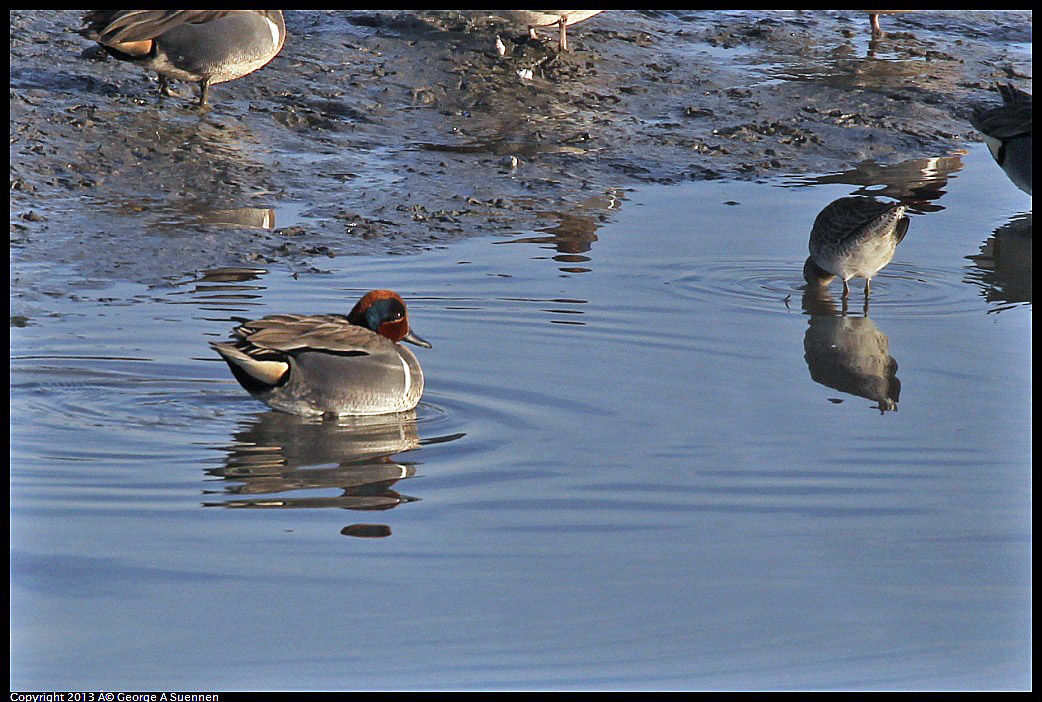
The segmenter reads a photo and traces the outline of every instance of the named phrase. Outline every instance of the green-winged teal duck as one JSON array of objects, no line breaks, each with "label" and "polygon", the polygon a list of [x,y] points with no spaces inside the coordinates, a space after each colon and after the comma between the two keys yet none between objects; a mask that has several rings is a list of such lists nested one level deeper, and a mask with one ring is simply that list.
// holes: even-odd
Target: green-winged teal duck
[{"label": "green-winged teal duck", "polygon": [[278,54],[287,38],[282,10],[96,10],[84,14],[81,35],[100,43],[107,53],[121,60],[137,63],[158,73],[162,93],[170,95],[169,79],[193,82],[200,84],[199,106],[206,105],[210,85],[240,78],[264,66]]},{"label": "green-winged teal duck", "polygon": [[347,316],[332,314],[308,316],[292,314],[274,315],[251,321],[244,320],[232,331],[233,341],[210,343],[227,363],[238,382],[255,397],[275,409],[299,415],[372,415],[409,411],[418,405],[424,386],[423,372],[413,353],[397,342],[405,341],[427,348],[432,346],[410,330],[405,303],[397,293],[389,290],[373,290],[364,295]]}]

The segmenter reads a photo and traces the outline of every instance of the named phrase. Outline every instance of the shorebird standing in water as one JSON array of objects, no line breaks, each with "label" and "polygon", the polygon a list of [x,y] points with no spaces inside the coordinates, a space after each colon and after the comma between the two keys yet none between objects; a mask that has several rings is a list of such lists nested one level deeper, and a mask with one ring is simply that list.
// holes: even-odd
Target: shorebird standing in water
[{"label": "shorebird standing in water", "polygon": [[907,232],[909,221],[904,215],[908,206],[896,203],[884,203],[870,197],[842,197],[826,206],[815,219],[809,242],[810,255],[807,259],[803,271],[805,280],[812,285],[826,286],[836,277],[843,279],[843,299],[849,296],[849,279],[856,277],[865,278],[865,298],[869,296],[871,278],[889,263],[894,256],[896,248]]}]

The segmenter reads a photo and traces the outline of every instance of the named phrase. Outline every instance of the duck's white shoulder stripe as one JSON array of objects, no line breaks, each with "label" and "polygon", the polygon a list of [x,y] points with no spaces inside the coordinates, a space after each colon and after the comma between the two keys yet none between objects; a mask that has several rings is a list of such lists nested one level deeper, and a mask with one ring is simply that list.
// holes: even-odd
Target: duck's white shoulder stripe
[{"label": "duck's white shoulder stripe", "polygon": [[272,20],[267,17],[263,17],[266,23],[272,36],[272,46],[275,47],[279,45],[279,41],[280,33],[279,28]]},{"label": "duck's white shoulder stripe", "polygon": [[412,382],[411,377],[411,371],[405,358],[399,353],[399,359],[402,365],[404,374],[404,389],[403,394],[407,397],[410,391]]}]

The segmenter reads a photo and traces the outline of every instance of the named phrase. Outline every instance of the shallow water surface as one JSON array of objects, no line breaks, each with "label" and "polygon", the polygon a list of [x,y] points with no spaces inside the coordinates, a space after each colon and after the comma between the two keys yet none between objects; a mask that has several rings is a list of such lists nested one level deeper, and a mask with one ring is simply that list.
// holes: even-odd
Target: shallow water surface
[{"label": "shallow water surface", "polygon": [[[959,157],[917,209],[894,261],[874,280],[867,314],[859,279],[846,306],[835,283],[825,299],[804,294],[801,270],[813,217],[830,201],[848,194],[904,185],[835,173],[754,183],[713,182],[594,193],[584,208],[544,214],[545,227],[510,237],[474,238],[413,255],[340,257],[315,264],[323,271],[293,276],[281,267],[209,271],[156,287],[78,279],[69,269],[43,265],[19,273],[53,281],[53,294],[18,302],[26,311],[11,327],[12,689],[489,689],[1021,688],[1030,685],[1030,204],[978,145]],[[363,420],[315,421],[270,412],[240,389],[206,342],[225,338],[234,318],[277,312],[347,312],[364,290],[393,287],[407,300],[414,329],[434,346],[417,352],[428,382],[415,413]]]}]

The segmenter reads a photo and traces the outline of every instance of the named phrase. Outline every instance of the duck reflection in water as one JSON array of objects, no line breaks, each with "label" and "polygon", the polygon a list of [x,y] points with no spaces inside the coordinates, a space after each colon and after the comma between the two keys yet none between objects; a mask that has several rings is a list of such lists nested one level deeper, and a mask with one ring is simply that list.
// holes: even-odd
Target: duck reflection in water
[{"label": "duck reflection in water", "polygon": [[[610,213],[620,209],[625,199],[620,191],[610,187],[604,193],[591,196],[573,205],[570,212],[555,210],[538,212],[543,216],[554,221],[553,225],[535,230],[544,236],[528,236],[495,242],[499,244],[535,244],[556,250],[557,254],[552,257],[555,262],[567,264],[588,264],[593,258],[587,255],[593,248],[593,243],[598,241],[597,231],[610,220]],[[565,273],[584,273],[592,271],[588,266],[566,265],[558,269]]]},{"label": "duck reflection in water", "polygon": [[803,297],[803,311],[810,317],[804,340],[805,357],[811,377],[816,382],[839,391],[873,400],[881,413],[897,410],[901,384],[896,375],[898,364],[890,354],[888,338],[867,315],[867,300],[864,317],[848,316],[845,298],[841,311],[837,311],[827,290],[818,286],[808,285]]},{"label": "duck reflection in water", "polygon": [[232,209],[213,209],[197,208],[194,213],[199,223],[233,227],[239,227],[275,231],[275,210],[271,208],[257,208],[245,207]]},{"label": "duck reflection in water", "polygon": [[[420,447],[413,411],[400,414],[368,417],[343,417],[333,421],[297,416],[279,412],[265,412],[249,417],[234,435],[232,445],[228,447],[224,466],[208,470],[208,474],[230,483],[223,492],[236,498],[220,501],[205,502],[204,506],[235,508],[315,508],[334,507],[353,510],[387,510],[418,499],[399,494],[391,488],[397,481],[415,475],[414,463],[395,461],[395,454]],[[390,528],[383,525],[350,525],[342,533],[361,536],[390,535]],[[280,494],[304,490],[325,490],[338,489],[342,494],[331,496],[285,497]]]},{"label": "duck reflection in water", "polygon": [[937,203],[945,194],[950,181],[963,167],[962,157],[966,154],[966,150],[957,150],[948,155],[912,159],[894,163],[878,163],[873,160],[866,160],[845,171],[820,175],[798,177],[789,183],[789,187],[809,187],[833,184],[859,186],[850,194],[877,197],[888,197],[909,204],[909,210],[920,214],[943,210],[944,206]]},{"label": "duck reflection in water", "polygon": [[966,277],[966,281],[980,286],[985,299],[1000,306],[994,311],[999,311],[1005,306],[1032,302],[1032,213],[1020,213],[998,228],[982,244],[978,253],[967,257],[972,263]]},{"label": "duck reflection in water", "polygon": [[[547,215],[557,220],[556,225],[536,230],[547,236],[521,237],[496,243],[523,243],[552,245],[558,253],[552,257],[555,262],[569,264],[585,264],[592,260],[587,254],[598,239],[596,231],[603,225],[591,216],[564,213],[548,212]],[[588,272],[592,269],[582,266],[571,265],[560,268],[561,272],[576,273]]]}]

